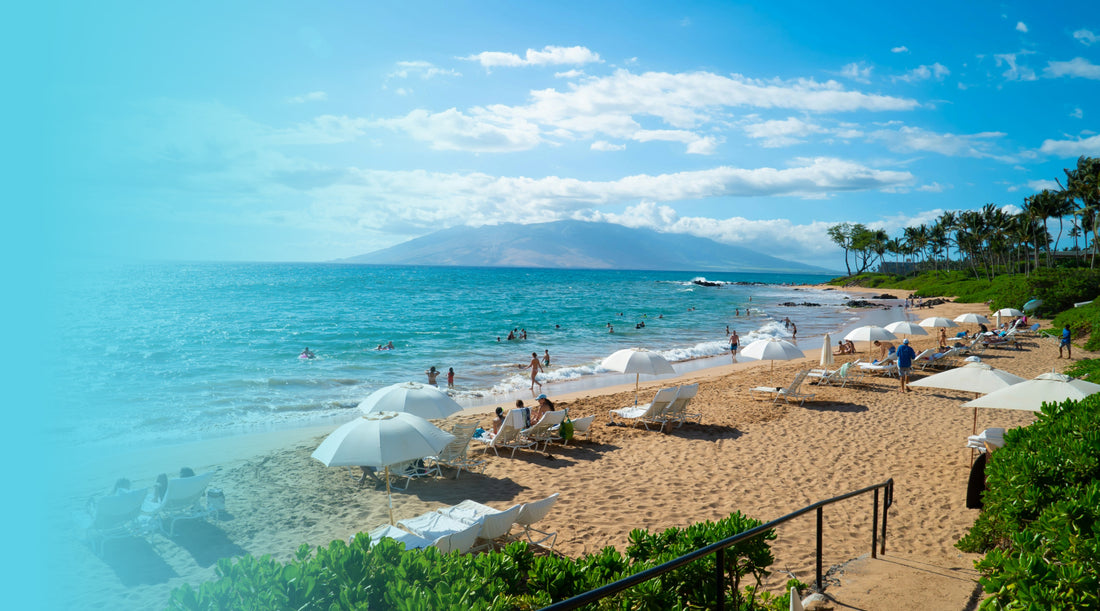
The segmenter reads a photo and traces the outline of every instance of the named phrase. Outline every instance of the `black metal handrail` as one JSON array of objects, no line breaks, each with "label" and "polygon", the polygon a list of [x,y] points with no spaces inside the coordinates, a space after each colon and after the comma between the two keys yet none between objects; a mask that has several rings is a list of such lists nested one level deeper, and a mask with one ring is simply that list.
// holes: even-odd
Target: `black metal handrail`
[{"label": "black metal handrail", "polygon": [[[709,545],[657,566],[543,608],[542,611],[562,611],[574,609],[602,599],[659,576],[711,554],[716,554],[716,591],[717,610],[724,611],[724,553],[726,548],[764,533],[774,527],[816,510],[816,571],[815,590],[823,591],[822,555],[823,541],[823,508],[833,503],[874,491],[871,552],[872,558],[877,558],[877,553],[884,553],[886,548],[887,511],[893,502],[893,478],[886,481],[812,504],[772,521]],[[879,538],[879,489],[883,491],[881,530],[881,542]]]}]

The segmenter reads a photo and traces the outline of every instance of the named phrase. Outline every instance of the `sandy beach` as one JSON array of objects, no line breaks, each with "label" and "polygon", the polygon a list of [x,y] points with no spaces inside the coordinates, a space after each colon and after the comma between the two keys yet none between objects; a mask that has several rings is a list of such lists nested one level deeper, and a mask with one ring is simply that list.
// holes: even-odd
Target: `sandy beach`
[{"label": "sandy beach", "polygon": [[[817,365],[822,341],[800,343],[808,358],[799,361],[734,363],[657,381],[642,380],[640,396],[644,403],[661,387],[698,382],[700,391],[690,408],[703,414],[701,424],[689,423],[666,432],[608,425],[608,410],[634,403],[634,385],[550,397],[573,418],[596,415],[590,440],[552,446],[550,455],[520,450],[514,457],[487,455],[484,473],[417,482],[393,494],[393,511],[398,520],[470,498],[500,508],[560,493],[560,499],[542,526],[558,533],[555,551],[573,557],[611,545],[623,550],[633,528],[656,530],[721,518],[736,510],[766,522],[822,499],[894,478],[895,503],[890,512],[887,548],[891,558],[935,568],[952,576],[959,588],[930,592],[926,601],[876,602],[860,599],[875,586],[862,582],[854,589],[839,572],[828,592],[860,608],[963,608],[974,589],[973,556],[953,548],[978,513],[964,507],[971,452],[963,447],[972,428],[973,411],[960,406],[971,394],[921,389],[902,394],[895,378],[877,378],[860,387],[806,386],[817,395],[803,405],[754,400],[748,389],[758,386],[786,386],[798,370]],[[354,485],[346,469],[327,468],[309,456],[331,428],[295,430],[172,448],[152,456],[115,457],[115,465],[95,467],[97,474],[142,473],[135,486],[151,485],[154,475],[188,465],[197,471],[216,470],[212,486],[223,490],[228,511],[219,521],[182,523],[175,539],[158,535],[114,542],[100,559],[75,535],[61,540],[64,573],[75,573],[75,586],[57,594],[60,605],[82,609],[163,608],[173,588],[212,579],[218,557],[247,553],[289,560],[301,544],[319,547],[388,521],[386,492]],[[870,552],[871,498],[861,496],[825,510],[825,566],[841,565]],[[772,547],[776,559],[769,587],[780,588],[790,573],[807,583],[814,579],[814,519],[808,516],[780,528]],[[1057,358],[1057,344],[1033,338],[1022,341],[1022,350],[990,348],[981,355],[983,362],[1026,378],[1071,364]],[[1035,420],[1030,411],[978,410],[978,428],[1024,426]],[[908,312],[908,320],[986,311],[982,304],[948,304]],[[440,426],[471,419],[489,427],[488,409],[465,411]],[[67,511],[81,508],[90,491],[74,490]],[[936,344],[934,335],[912,337],[916,352]],[[114,478],[87,482],[92,491],[105,491]],[[857,356],[868,360],[866,343],[859,343]],[[1074,359],[1097,356],[1075,348]],[[838,355],[835,366],[854,357]]]}]

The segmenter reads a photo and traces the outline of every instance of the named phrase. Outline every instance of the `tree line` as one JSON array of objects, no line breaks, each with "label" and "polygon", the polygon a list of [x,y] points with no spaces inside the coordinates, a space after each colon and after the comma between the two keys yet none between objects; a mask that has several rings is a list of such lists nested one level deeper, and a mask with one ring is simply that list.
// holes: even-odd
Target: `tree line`
[{"label": "tree line", "polygon": [[[1073,249],[1083,266],[1082,253],[1091,251],[1089,267],[1094,267],[1100,231],[1100,158],[1080,156],[1074,168],[1064,169],[1065,181],[1058,181],[1059,190],[1046,189],[1025,198],[1022,211],[1017,214],[1008,213],[995,203],[988,203],[978,210],[946,211],[931,224],[904,228],[901,236],[891,238],[884,230],[871,229],[860,223],[843,223],[829,227],[828,236],[845,251],[845,262],[849,276],[867,271],[877,264],[883,263],[888,255],[910,259],[917,270],[971,269],[977,279],[984,275],[991,280],[997,268],[1028,273],[1044,264],[1041,254],[1045,251],[1045,266],[1053,266],[1052,252],[1057,252],[1063,236],[1073,239]],[[1052,235],[1048,221],[1058,219],[1057,235]],[[951,259],[952,248],[959,255],[956,260]],[[1069,230],[1065,231],[1068,218]]]}]

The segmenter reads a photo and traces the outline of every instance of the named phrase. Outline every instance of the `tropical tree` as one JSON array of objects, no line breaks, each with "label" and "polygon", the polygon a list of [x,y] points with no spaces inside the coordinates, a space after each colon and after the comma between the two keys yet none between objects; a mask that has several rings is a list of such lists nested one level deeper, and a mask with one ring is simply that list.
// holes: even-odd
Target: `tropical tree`
[{"label": "tropical tree", "polygon": [[1100,214],[1100,158],[1080,156],[1077,161],[1076,167],[1072,169],[1065,169],[1066,179],[1064,190],[1077,204],[1076,215],[1081,218],[1082,228],[1086,231],[1091,231],[1093,236],[1090,268],[1095,266],[1097,243],[1100,238],[1100,223],[1097,218]]}]

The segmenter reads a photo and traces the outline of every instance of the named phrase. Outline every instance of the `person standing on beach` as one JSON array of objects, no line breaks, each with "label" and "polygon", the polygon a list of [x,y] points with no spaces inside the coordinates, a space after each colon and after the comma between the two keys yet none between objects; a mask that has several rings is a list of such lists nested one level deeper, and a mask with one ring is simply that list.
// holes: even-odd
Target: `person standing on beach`
[{"label": "person standing on beach", "polygon": [[792,335],[792,340],[796,339],[797,332],[797,328],[795,324],[796,323],[790,322],[790,327]]},{"label": "person standing on beach", "polygon": [[437,378],[440,373],[435,366],[431,366],[430,369],[425,372],[428,378],[428,382],[430,385],[437,386]]},{"label": "person standing on beach", "polygon": [[1072,358],[1071,343],[1071,333],[1068,325],[1065,325],[1062,332],[1059,347],[1059,358],[1062,358],[1062,353],[1064,347],[1067,354],[1067,358]]},{"label": "person standing on beach", "polygon": [[454,388],[454,379],[455,373],[453,367],[448,369],[447,380],[448,388]]},{"label": "person standing on beach", "polygon": [[538,356],[536,352],[531,353],[532,358],[529,367],[531,370],[531,391],[534,392],[534,387],[537,383],[541,391],[542,385],[537,379],[537,375],[541,368]]},{"label": "person standing on beach", "polygon": [[731,333],[729,337],[730,350],[734,357],[735,356],[739,345],[739,337],[735,329]]},{"label": "person standing on beach", "polygon": [[543,364],[543,366],[544,370],[550,366],[551,361],[548,349],[544,351]]},{"label": "person standing on beach", "polygon": [[909,344],[909,340],[907,337],[898,348],[896,352],[897,356],[898,370],[900,382],[900,388],[902,392],[909,392],[910,390],[907,386],[912,367],[912,361],[916,356],[915,352]]}]

